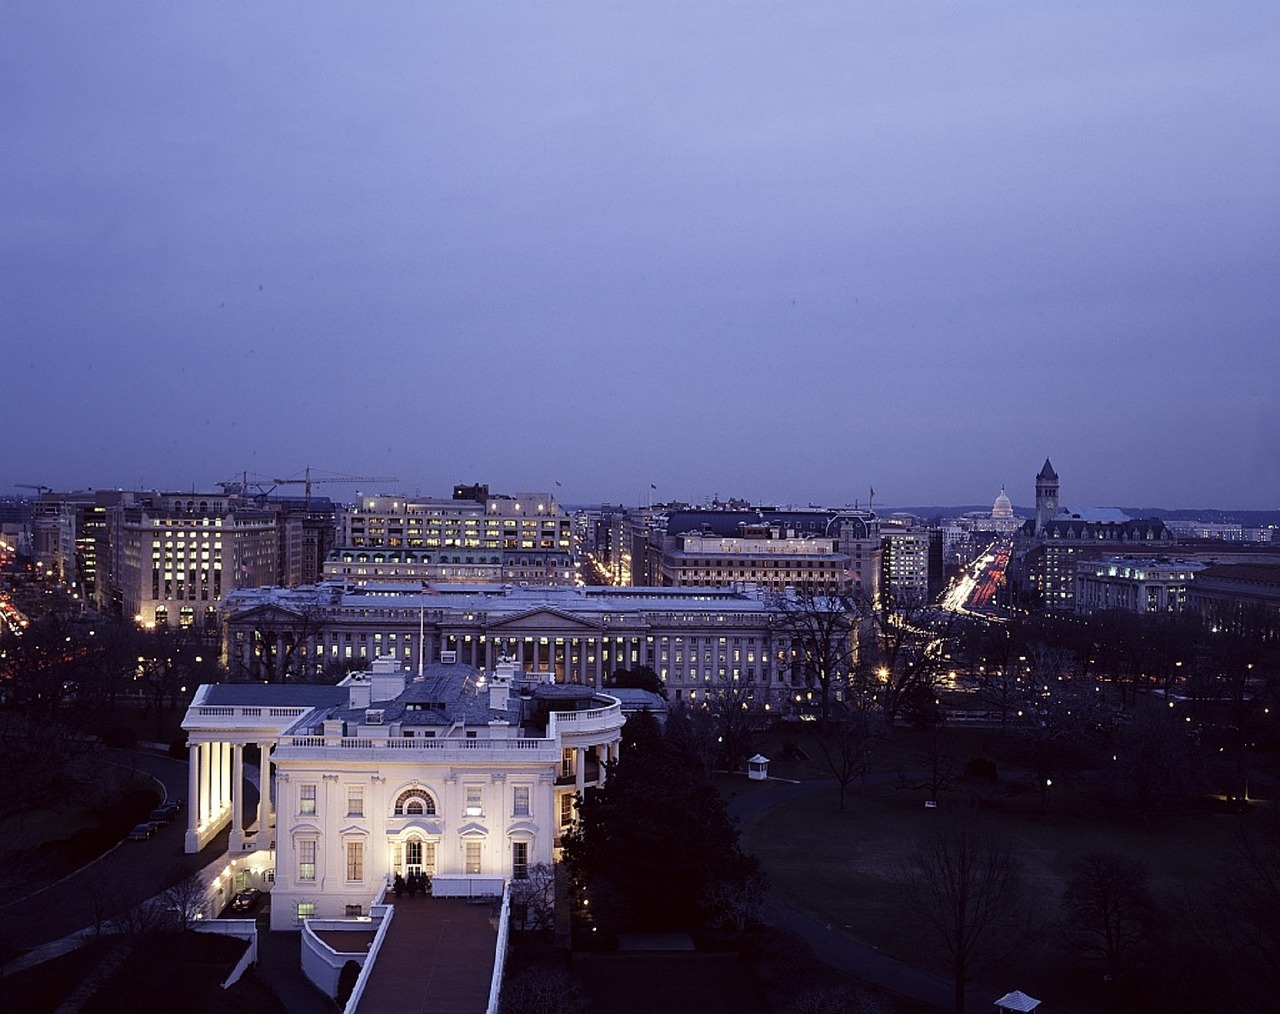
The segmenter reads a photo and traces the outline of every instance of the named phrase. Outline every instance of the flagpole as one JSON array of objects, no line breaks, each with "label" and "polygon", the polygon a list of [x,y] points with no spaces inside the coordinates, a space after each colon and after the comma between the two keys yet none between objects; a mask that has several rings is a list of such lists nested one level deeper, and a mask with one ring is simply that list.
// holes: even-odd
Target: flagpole
[{"label": "flagpole", "polygon": [[424,615],[425,599],[425,590],[420,588],[419,629],[419,654],[417,676],[420,681],[424,675],[425,629]]}]

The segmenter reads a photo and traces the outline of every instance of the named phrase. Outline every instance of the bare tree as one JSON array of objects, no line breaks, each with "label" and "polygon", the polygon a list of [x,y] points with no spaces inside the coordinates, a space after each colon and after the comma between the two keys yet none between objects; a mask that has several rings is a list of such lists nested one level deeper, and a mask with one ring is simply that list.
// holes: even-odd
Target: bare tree
[{"label": "bare tree", "polygon": [[716,767],[729,772],[737,771],[741,763],[754,752],[754,745],[759,735],[768,726],[769,716],[754,697],[754,687],[748,683],[735,682],[708,686],[704,707],[711,720],[709,732],[714,736],[715,742],[712,748]]},{"label": "bare tree", "polygon": [[1147,886],[1147,869],[1143,862],[1108,853],[1090,853],[1078,862],[1063,899],[1063,936],[1070,948],[1102,959],[1109,975],[1115,976],[1120,970],[1123,959],[1150,936],[1153,920],[1153,905]]},{"label": "bare tree", "polygon": [[276,606],[258,609],[252,627],[245,633],[250,642],[251,657],[248,662],[234,654],[231,660],[231,679],[236,680],[265,680],[271,684],[315,677],[314,667],[322,661],[314,655],[314,647],[326,625],[323,608],[318,602],[300,607],[283,608]]},{"label": "bare tree", "polygon": [[871,695],[880,709],[885,723],[892,727],[916,693],[931,694],[944,661],[944,647],[951,631],[934,629],[925,622],[923,604],[911,599],[885,595],[875,603],[862,602],[859,612],[861,616],[856,681],[859,692]]},{"label": "bare tree", "polygon": [[175,922],[180,930],[186,932],[194,921],[203,917],[207,904],[207,888],[199,874],[195,873],[181,880],[164,891],[161,896],[161,903],[168,918]]},{"label": "bare tree", "polygon": [[825,721],[829,714],[831,702],[836,693],[847,684],[854,662],[857,611],[854,600],[848,596],[817,594],[809,590],[788,589],[786,593],[773,596],[770,602],[775,611],[775,636],[786,641],[787,663],[793,684],[815,689],[819,694],[820,718]]},{"label": "bare tree", "polygon": [[752,868],[742,877],[729,880],[716,880],[709,884],[704,893],[703,904],[713,919],[718,918],[740,934],[752,923],[758,921],[764,904],[767,887],[765,875],[757,868]]},{"label": "bare tree", "polygon": [[908,899],[942,947],[947,957],[954,983],[954,1012],[963,1014],[965,993],[970,978],[983,960],[1015,938],[1025,921],[1019,866],[1006,839],[996,837],[983,826],[967,818],[945,819],[919,842],[909,855],[904,869]]},{"label": "bare tree", "polygon": [[867,711],[847,703],[836,707],[826,722],[817,723],[812,739],[822,763],[821,767],[836,779],[839,790],[839,808],[842,813],[845,809],[847,790],[855,779],[866,777],[875,745],[884,735],[883,725]]},{"label": "bare tree", "polygon": [[529,867],[527,878],[511,881],[511,905],[516,928],[532,932],[551,929],[554,925],[555,903],[555,869],[548,863],[538,863]]}]

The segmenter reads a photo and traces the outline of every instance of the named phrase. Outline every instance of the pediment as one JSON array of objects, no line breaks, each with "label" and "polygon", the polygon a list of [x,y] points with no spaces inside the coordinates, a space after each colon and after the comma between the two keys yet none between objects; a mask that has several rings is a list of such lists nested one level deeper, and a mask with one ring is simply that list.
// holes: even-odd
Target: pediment
[{"label": "pediment", "polygon": [[477,822],[471,822],[460,827],[457,833],[460,838],[478,838],[487,837],[489,833],[488,828]]},{"label": "pediment", "polygon": [[273,603],[263,603],[235,612],[231,615],[231,621],[238,625],[270,626],[281,625],[295,625],[305,621],[305,616],[301,611],[289,609]]},{"label": "pediment", "polygon": [[602,629],[602,625],[554,608],[541,606],[530,609],[489,625],[488,630],[491,634],[498,632],[510,633],[524,631],[543,635],[552,634],[595,633]]},{"label": "pediment", "polygon": [[538,829],[536,823],[530,820],[514,821],[508,825],[506,833],[508,837],[526,837],[533,838],[537,836]]},{"label": "pediment", "polygon": [[408,818],[410,819],[395,818],[387,825],[386,834],[397,838],[403,838],[411,832],[417,832],[428,838],[438,838],[442,836],[444,827],[442,819],[424,819],[420,817]]}]

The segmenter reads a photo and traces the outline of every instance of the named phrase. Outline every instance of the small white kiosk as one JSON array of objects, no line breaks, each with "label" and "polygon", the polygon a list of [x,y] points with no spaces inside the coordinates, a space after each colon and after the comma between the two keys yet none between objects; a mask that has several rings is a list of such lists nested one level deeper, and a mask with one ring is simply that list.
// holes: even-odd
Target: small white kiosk
[{"label": "small white kiosk", "polygon": [[1042,1004],[1040,1000],[1031,997],[1019,990],[1015,990],[1008,993],[995,1001],[995,1008],[1002,1014],[1020,1014],[1033,1011]]},{"label": "small white kiosk", "polygon": [[760,754],[756,754],[747,761],[748,769],[748,777],[752,780],[766,780],[768,776],[768,766],[770,759]]}]

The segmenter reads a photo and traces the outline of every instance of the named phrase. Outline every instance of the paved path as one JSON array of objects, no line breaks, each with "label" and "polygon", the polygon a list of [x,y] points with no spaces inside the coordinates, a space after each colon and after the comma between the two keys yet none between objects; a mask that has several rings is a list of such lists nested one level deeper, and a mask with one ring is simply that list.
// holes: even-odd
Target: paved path
[{"label": "paved path", "polygon": [[[64,878],[33,893],[0,906],[0,923],[15,949],[27,952],[3,968],[6,975],[78,948],[112,919],[160,894],[192,873],[226,864],[229,832],[225,829],[196,856],[185,853],[186,811],[149,841],[125,841]],[[304,977],[301,968],[300,932],[268,932],[265,916],[259,920],[259,960],[256,972],[292,1014],[332,1014],[337,1006]],[[114,761],[151,776],[163,787],[167,798],[186,798],[188,764],[153,751],[113,751]],[[244,803],[247,820],[257,820],[257,769],[245,764],[246,788]]]},{"label": "paved path", "polygon": [[[952,982],[889,956],[797,911],[771,892],[766,902],[764,915],[771,924],[797,935],[809,943],[820,960],[837,969],[890,992],[947,1010],[952,1009],[954,988]],[[834,779],[797,782],[772,781],[767,787],[735,798],[726,805],[730,815],[737,818],[743,830],[769,809],[799,797],[834,790],[838,787]],[[998,994],[972,988],[966,995],[966,1009],[970,1011],[991,1011]],[[874,776],[870,779],[896,779],[898,774]]]}]

